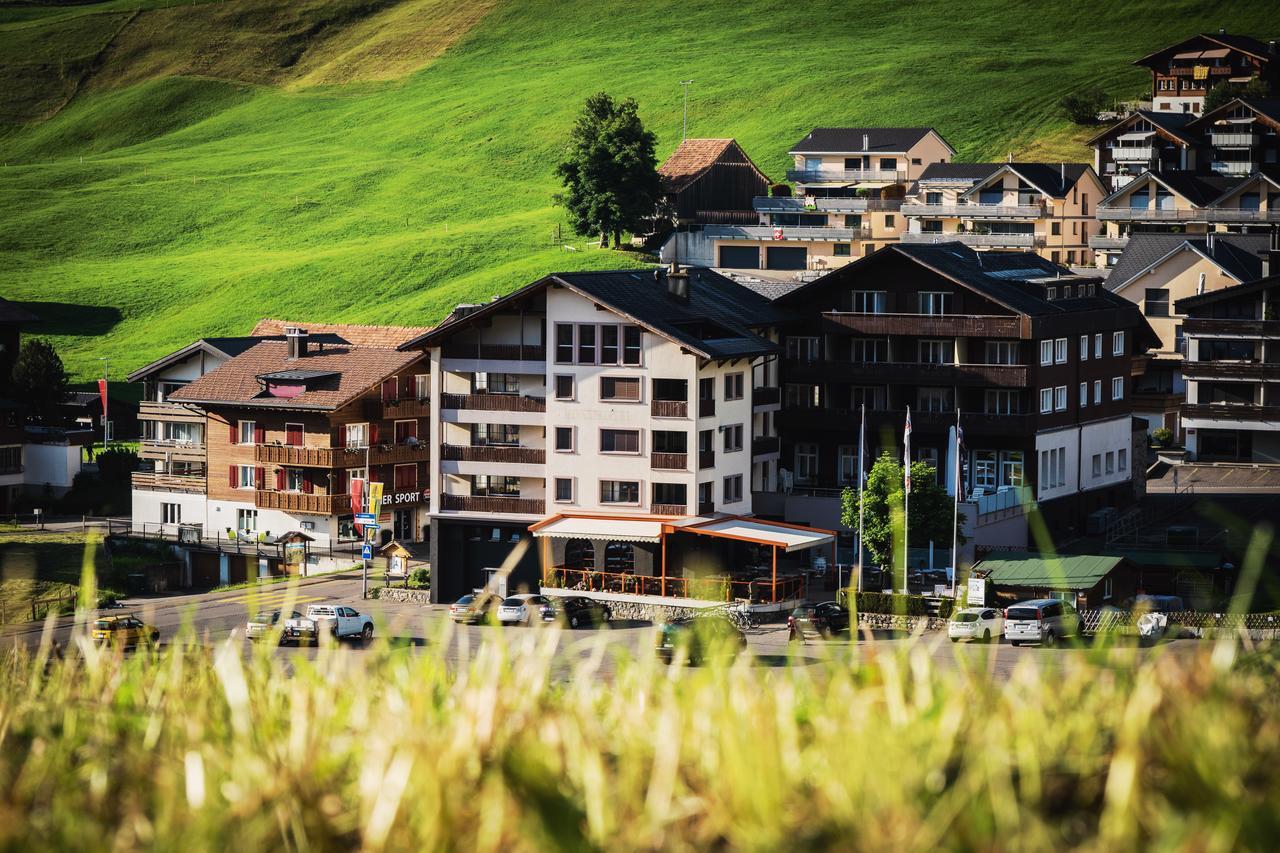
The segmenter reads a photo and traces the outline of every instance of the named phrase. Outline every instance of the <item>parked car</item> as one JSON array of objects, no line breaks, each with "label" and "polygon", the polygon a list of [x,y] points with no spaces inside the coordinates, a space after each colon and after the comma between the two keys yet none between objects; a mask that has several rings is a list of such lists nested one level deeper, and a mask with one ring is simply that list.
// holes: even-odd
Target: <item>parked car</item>
[{"label": "parked car", "polygon": [[159,642],[159,631],[131,615],[114,615],[101,617],[95,620],[92,630],[92,638],[95,642],[116,644],[126,647],[134,647],[139,644]]},{"label": "parked car", "polygon": [[948,624],[948,635],[952,642],[957,642],[962,639],[970,639],[988,642],[993,638],[997,639],[1003,635],[1004,620],[999,611],[994,608],[980,607],[964,608],[953,614]]},{"label": "parked car", "polygon": [[449,608],[450,616],[455,622],[469,624],[487,621],[503,600],[495,594],[487,592],[478,592],[463,596]]},{"label": "parked car", "polygon": [[796,607],[788,617],[789,639],[794,640],[814,636],[828,638],[850,630],[850,613],[844,606],[835,601],[828,601],[813,605],[807,604]]},{"label": "parked car", "polygon": [[559,622],[571,628],[576,628],[586,625],[595,626],[602,625],[610,621],[612,617],[611,609],[606,603],[584,596],[568,597],[553,596],[548,603],[540,608],[541,619],[545,622]]},{"label": "parked car", "polygon": [[312,605],[307,608],[305,617],[286,620],[282,639],[295,642],[314,641],[323,635],[340,639],[358,637],[365,640],[372,639],[374,628],[372,619],[369,615],[359,613],[352,607],[340,605]]},{"label": "parked car", "polygon": [[[262,611],[251,618],[246,624],[245,635],[248,640],[256,640],[270,635],[273,629],[280,623],[282,616],[282,611],[278,609],[269,611]],[[290,613],[289,619],[302,619],[302,614],[295,610]]]},{"label": "parked car", "polygon": [[538,594],[522,593],[504,599],[499,606],[497,612],[498,621],[503,624],[513,624],[530,625],[537,619],[541,619],[541,607],[550,603],[548,599]]},{"label": "parked car", "polygon": [[717,656],[734,657],[748,646],[746,635],[725,617],[707,615],[665,623],[659,630],[656,641],[656,655],[667,664],[677,660],[682,650],[689,663],[695,665]]},{"label": "parked car", "polygon": [[1060,638],[1080,635],[1081,620],[1074,606],[1067,602],[1054,599],[1037,599],[1019,603],[1006,609],[1004,616],[1004,636],[1014,647],[1026,642],[1041,643],[1046,646],[1052,646]]}]

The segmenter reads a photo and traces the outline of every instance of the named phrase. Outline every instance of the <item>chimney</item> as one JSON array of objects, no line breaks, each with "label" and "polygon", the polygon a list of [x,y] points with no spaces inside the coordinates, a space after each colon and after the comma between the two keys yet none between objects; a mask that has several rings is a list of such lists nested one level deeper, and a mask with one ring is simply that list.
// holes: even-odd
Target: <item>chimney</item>
[{"label": "chimney", "polygon": [[1199,274],[1197,286],[1196,294],[1200,295],[1204,293],[1206,288],[1206,273],[1202,272]]},{"label": "chimney", "polygon": [[1211,253],[1215,250],[1215,233],[1213,230],[1209,230],[1206,235],[1206,250]]},{"label": "chimney", "polygon": [[1225,27],[1220,27],[1218,31],[1219,36],[1220,35],[1226,35],[1227,31]]},{"label": "chimney", "polygon": [[669,296],[684,303],[688,303],[690,292],[689,287],[690,283],[687,271],[682,269],[678,263],[673,261],[667,273],[667,291]]},{"label": "chimney", "polygon": [[1060,184],[1065,194],[1066,185],[1065,168],[1065,162],[1060,163]]},{"label": "chimney", "polygon": [[869,134],[864,133],[862,139],[862,150],[865,152],[869,151],[870,147],[869,142]]},{"label": "chimney", "polygon": [[285,328],[285,333],[288,349],[287,359],[292,360],[305,357],[307,352],[308,333],[306,329],[294,326],[290,326]]}]

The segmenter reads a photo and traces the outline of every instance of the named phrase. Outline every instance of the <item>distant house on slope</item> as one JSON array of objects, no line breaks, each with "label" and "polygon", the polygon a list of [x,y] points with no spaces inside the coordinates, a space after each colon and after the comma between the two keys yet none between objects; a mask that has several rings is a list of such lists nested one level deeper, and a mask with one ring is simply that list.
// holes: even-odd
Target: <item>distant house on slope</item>
[{"label": "distant house on slope", "polygon": [[663,185],[664,200],[678,222],[725,223],[756,222],[753,204],[754,197],[769,195],[770,179],[754,163],[733,138],[715,139],[685,139],[658,169]]}]

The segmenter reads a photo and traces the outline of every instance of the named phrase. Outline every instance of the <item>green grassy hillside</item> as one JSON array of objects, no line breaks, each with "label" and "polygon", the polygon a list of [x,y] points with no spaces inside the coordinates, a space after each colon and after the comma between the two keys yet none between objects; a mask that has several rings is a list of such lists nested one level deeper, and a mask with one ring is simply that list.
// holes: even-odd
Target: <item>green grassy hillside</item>
[{"label": "green grassy hillside", "polygon": [[114,0],[82,6],[0,6],[0,100],[8,123],[0,134],[0,296],[32,303],[78,377],[95,374],[104,355],[117,375],[202,334],[242,332],[263,315],[420,324],[435,321],[457,301],[505,292],[547,270],[632,264],[629,254],[555,246],[554,163],[579,104],[594,90],[637,98],[665,156],[680,138],[680,80],[691,78],[690,133],[738,138],[766,172],[781,176],[787,147],[814,125],[933,124],[969,159],[1027,153],[1046,158],[1084,158],[1083,133],[1062,120],[1054,104],[1064,92],[1095,83],[1120,96],[1137,95],[1148,86],[1132,59],[1191,32],[1218,27],[1264,35],[1276,26],[1271,3],[1177,0],[1017,4],[1002,0],[863,0],[838,6],[801,0],[616,3],[582,0],[516,0],[481,4],[450,0],[235,0],[213,3]]}]

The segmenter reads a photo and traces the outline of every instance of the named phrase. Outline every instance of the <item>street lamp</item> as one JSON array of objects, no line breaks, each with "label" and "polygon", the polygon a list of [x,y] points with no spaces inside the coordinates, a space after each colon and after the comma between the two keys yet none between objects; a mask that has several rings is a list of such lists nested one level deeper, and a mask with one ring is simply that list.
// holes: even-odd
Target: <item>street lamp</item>
[{"label": "street lamp", "polygon": [[683,113],[682,142],[687,138],[687,114],[688,92],[688,88],[694,81],[690,79],[680,81],[683,91],[683,102],[684,100]]}]

